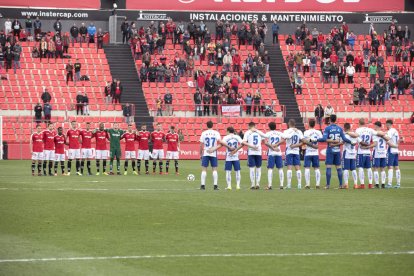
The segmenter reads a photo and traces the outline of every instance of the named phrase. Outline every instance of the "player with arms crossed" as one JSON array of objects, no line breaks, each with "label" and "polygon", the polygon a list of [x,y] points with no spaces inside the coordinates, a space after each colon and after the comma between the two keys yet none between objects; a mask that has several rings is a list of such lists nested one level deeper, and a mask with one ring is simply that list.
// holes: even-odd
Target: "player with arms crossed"
[{"label": "player with arms crossed", "polygon": [[334,113],[330,117],[330,125],[324,129],[324,133],[322,138],[316,139],[311,138],[310,141],[313,142],[327,142],[328,144],[326,152],[326,162],[325,160],[326,168],[326,189],[330,189],[330,184],[332,172],[331,172],[333,164],[336,166],[339,183],[339,188],[343,190],[343,174],[341,166],[341,152],[340,147],[341,139],[346,143],[355,144],[346,137],[344,132],[342,128],[335,124],[337,117]]},{"label": "player with arms crossed", "polygon": [[348,122],[344,124],[345,137],[351,141],[351,143],[344,143],[342,164],[343,170],[344,188],[348,189],[349,185],[349,171],[351,171],[354,185],[354,189],[358,189],[358,177],[356,169],[356,164],[357,150],[355,145],[359,143],[363,143],[360,137],[356,134],[351,131],[351,126]]},{"label": "player with arms crossed", "polygon": [[398,161],[399,153],[398,147],[400,139],[399,133],[396,129],[392,127],[394,121],[390,120],[386,120],[387,135],[390,139],[392,143],[395,147],[389,147],[388,152],[388,160],[387,164],[388,168],[388,181],[387,188],[391,188],[392,187],[393,175],[394,169],[396,173],[396,186],[393,188],[400,188],[401,178],[401,174]]},{"label": "player with arms crossed", "polygon": [[54,128],[53,123],[49,123],[47,129],[43,131],[44,150],[43,155],[43,175],[47,176],[46,172],[46,168],[48,164],[48,170],[49,176],[53,176],[52,172],[53,164],[53,163],[55,159],[55,147],[54,138],[56,134],[54,130]]},{"label": "player with arms crossed", "polygon": [[109,140],[109,136],[107,132],[105,130],[104,123],[100,123],[99,125],[99,129],[97,130],[93,133],[93,137],[95,138],[96,144],[96,153],[95,151],[96,167],[97,171],[96,175],[100,175],[100,162],[102,159],[103,169],[103,173],[104,175],[108,175],[108,173],[106,173],[106,165],[108,157],[107,141]]},{"label": "player with arms crossed", "polygon": [[117,175],[121,175],[120,168],[121,148],[120,144],[120,140],[124,132],[123,130],[119,129],[119,125],[118,123],[114,123],[112,129],[105,129],[108,134],[110,142],[110,175],[114,175],[113,170],[113,162],[116,157],[117,171]]},{"label": "player with arms crossed", "polygon": [[169,170],[169,168],[170,160],[174,160],[175,164],[175,167],[176,175],[179,175],[178,167],[179,151],[180,144],[178,135],[175,131],[175,127],[174,126],[170,126],[170,130],[168,134],[167,132],[166,138],[167,144],[168,145],[166,159],[167,157],[166,166],[166,173],[168,176]]},{"label": "player with arms crossed", "polygon": [[57,135],[54,138],[55,150],[54,175],[57,176],[58,165],[60,162],[60,164],[62,175],[65,175],[65,163],[64,165],[65,157],[65,141],[66,139],[64,134],[63,133],[63,129],[62,127],[58,127],[57,131],[58,131]]},{"label": "player with arms crossed", "polygon": [[156,172],[156,165],[157,159],[159,162],[159,174],[162,175],[164,154],[163,143],[165,139],[165,135],[162,131],[162,125],[159,123],[157,123],[155,131],[151,133],[151,140],[153,143],[153,150],[152,154],[153,162],[153,174],[157,173]]},{"label": "player with arms crossed", "polygon": [[289,189],[291,188],[292,174],[292,167],[293,165],[296,171],[297,181],[297,188],[301,190],[301,180],[302,178],[300,165],[300,155],[299,150],[302,145],[303,133],[299,130],[295,128],[295,124],[296,124],[294,119],[290,119],[288,123],[289,129],[285,130],[282,137],[286,140],[286,154],[287,176],[287,188]]},{"label": "player with arms crossed", "polygon": [[137,164],[138,174],[140,174],[141,162],[143,160],[145,160],[145,169],[147,176],[149,173],[149,156],[150,158],[149,146],[150,132],[146,130],[146,125],[142,125],[141,127],[141,131],[138,132],[137,139],[139,143],[138,157]]},{"label": "player with arms crossed", "polygon": [[90,176],[92,175],[91,170],[91,161],[90,161],[93,157],[93,153],[92,144],[91,142],[93,137],[93,133],[90,129],[90,124],[88,121],[86,124],[86,128],[85,130],[81,130],[80,134],[81,140],[81,156],[82,158],[80,167],[81,173],[82,175],[84,170],[85,160],[87,160],[87,165],[88,175]]},{"label": "player with arms crossed", "polygon": [[319,153],[318,146],[317,142],[307,142],[307,140],[312,138],[317,140],[323,136],[321,132],[315,129],[316,120],[309,120],[309,129],[304,132],[304,137],[303,142],[307,145],[305,153],[304,161],[305,175],[305,189],[310,189],[310,169],[311,165],[314,169],[315,173],[316,189],[320,189],[320,182],[321,178],[319,158]]},{"label": "player with arms crossed", "polygon": [[133,173],[134,175],[138,175],[135,168],[136,152],[135,142],[137,139],[136,135],[132,128],[133,128],[133,124],[129,124],[128,127],[127,131],[122,135],[121,139],[125,139],[125,156],[124,171],[124,175],[128,175],[128,160],[131,160],[132,164]]},{"label": "player with arms crossed", "polygon": [[77,125],[76,121],[72,121],[71,124],[71,129],[67,131],[67,133],[66,137],[69,142],[68,141],[69,147],[68,155],[67,170],[67,176],[69,176],[71,172],[72,164],[72,160],[75,159],[76,161],[76,174],[78,175],[82,175],[79,171],[80,167],[80,163],[79,159],[81,158],[80,149],[80,131],[81,130],[77,129]]},{"label": "player with arms crossed", "polygon": [[280,189],[283,189],[284,181],[283,161],[282,156],[282,152],[279,145],[286,141],[282,138],[283,134],[282,132],[276,131],[276,123],[271,121],[268,125],[270,131],[266,133],[266,137],[265,144],[268,148],[267,156],[268,180],[268,184],[267,189],[272,189],[273,170],[275,166],[278,170],[279,174]]},{"label": "player with arms crossed", "polygon": [[39,176],[41,176],[43,156],[44,144],[43,135],[40,124],[39,126],[38,124],[36,127],[36,132],[35,132],[31,135],[30,144],[32,158],[32,162],[31,167],[33,177],[35,175],[35,171],[36,163],[37,161],[38,175]]},{"label": "player with arms crossed", "polygon": [[247,163],[249,168],[250,174],[251,185],[250,189],[252,190],[256,189],[260,189],[261,172],[262,160],[262,146],[261,146],[263,138],[266,138],[266,135],[262,132],[256,129],[254,122],[250,122],[248,125],[249,128],[244,135],[243,142],[254,146],[254,148],[249,147],[247,153],[248,159]]},{"label": "player with arms crossed", "polygon": [[[211,151],[208,150],[216,148],[221,141],[221,137],[218,131],[212,129],[213,127],[213,121],[208,121],[206,125],[208,129],[202,132],[200,139],[200,156],[202,169],[201,176],[201,184],[200,189],[205,191],[205,184],[207,173],[207,169],[210,163],[212,170],[212,174],[213,178],[214,190],[219,190],[218,185],[218,177],[217,168],[218,164],[217,159],[217,151]],[[224,146],[228,147],[227,144]],[[235,148],[230,148],[233,150]]]}]

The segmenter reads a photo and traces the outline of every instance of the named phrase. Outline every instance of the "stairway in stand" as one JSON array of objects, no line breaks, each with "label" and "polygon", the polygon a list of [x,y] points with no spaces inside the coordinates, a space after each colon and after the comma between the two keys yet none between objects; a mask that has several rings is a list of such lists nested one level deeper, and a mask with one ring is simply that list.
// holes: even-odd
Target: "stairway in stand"
[{"label": "stairway in stand", "polygon": [[123,86],[123,91],[121,99],[121,103],[130,103],[135,105],[135,112],[134,117],[137,128],[139,128],[141,124],[146,124],[149,131],[153,131],[153,117],[150,116],[148,107],[146,103],[141,83],[138,78],[138,74],[136,70],[135,62],[129,45],[120,44],[116,45],[111,44],[103,46],[106,55],[113,79],[120,79]]},{"label": "stairway in stand", "polygon": [[286,106],[286,112],[285,123],[287,123],[289,119],[295,119],[297,128],[304,131],[304,126],[303,119],[299,110],[299,107],[296,100],[293,89],[292,89],[289,77],[288,72],[285,66],[285,62],[281,51],[279,45],[266,45],[266,49],[268,52],[270,57],[269,72],[272,81],[279,100],[280,104]]}]

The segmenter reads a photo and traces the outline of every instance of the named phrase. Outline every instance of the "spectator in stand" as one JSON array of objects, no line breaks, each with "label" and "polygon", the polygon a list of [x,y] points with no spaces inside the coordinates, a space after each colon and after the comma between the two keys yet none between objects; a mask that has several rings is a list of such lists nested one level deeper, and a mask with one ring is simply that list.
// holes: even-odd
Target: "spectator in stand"
[{"label": "spectator in stand", "polygon": [[53,27],[56,33],[57,33],[61,34],[62,28],[62,23],[60,22],[60,18],[57,18],[57,19],[54,24]]},{"label": "spectator in stand", "polygon": [[359,89],[355,86],[354,85],[353,98],[353,103],[354,105],[358,105],[359,103]]},{"label": "spectator in stand", "polygon": [[208,92],[205,92],[202,100],[203,102],[203,115],[206,116],[210,116],[210,111],[211,97]]},{"label": "spectator in stand", "polygon": [[46,58],[48,50],[48,44],[44,37],[42,39],[41,37],[40,46],[40,53],[39,58],[40,56],[40,60],[41,62],[42,58]]},{"label": "spectator in stand", "polygon": [[293,45],[294,43],[294,42],[291,35],[288,35],[288,37],[285,42],[286,45]]},{"label": "spectator in stand", "polygon": [[261,101],[262,95],[261,97],[260,89],[258,89],[253,97],[253,116],[256,116],[256,109],[258,112],[259,116],[261,116]]},{"label": "spectator in stand", "polygon": [[73,83],[73,71],[74,67],[71,61],[72,60],[69,60],[67,65],[66,66],[66,83],[68,86],[68,82],[70,79]]},{"label": "spectator in stand", "polygon": [[354,83],[353,78],[355,73],[355,69],[351,61],[346,69],[347,77],[348,84],[349,83]]},{"label": "spectator in stand", "polygon": [[313,76],[313,74],[317,72],[317,64],[318,58],[315,53],[316,52],[312,52],[311,54],[310,61],[310,74],[312,78]]},{"label": "spectator in stand", "polygon": [[296,29],[294,36],[295,34],[295,44],[297,45],[301,45],[302,32],[299,26]]},{"label": "spectator in stand", "polygon": [[13,47],[13,66],[14,72],[16,75],[16,71],[17,67],[19,69],[21,68],[20,64],[20,60],[22,51],[22,48],[19,42],[20,41],[16,41],[15,45]]},{"label": "spectator in stand", "polygon": [[51,119],[52,106],[51,105],[49,102],[46,102],[43,107],[44,117],[44,118],[46,125],[50,123]]},{"label": "spectator in stand", "polygon": [[230,84],[231,85],[230,89],[234,91],[237,94],[239,90],[239,84],[241,81],[241,80],[237,73],[234,73],[231,79]]},{"label": "spectator in stand", "polygon": [[362,83],[360,83],[360,88],[358,90],[359,105],[365,105],[366,103],[366,102],[365,98],[367,94],[367,90],[364,88]]},{"label": "spectator in stand", "polygon": [[103,47],[103,41],[104,35],[101,28],[98,29],[97,38],[97,49],[102,49]]},{"label": "spectator in stand", "polygon": [[304,80],[300,74],[298,74],[295,80],[296,92],[297,95],[301,95],[302,93],[302,88],[304,84]]},{"label": "spectator in stand", "polygon": [[193,97],[193,98],[195,105],[195,116],[202,116],[202,106],[201,108],[202,100],[202,95],[198,89],[197,89]]},{"label": "spectator in stand", "polygon": [[41,104],[39,103],[37,103],[34,108],[35,118],[35,120],[36,124],[40,124],[42,119],[42,115],[43,109]]},{"label": "spectator in stand", "polygon": [[72,39],[72,46],[74,46],[75,41],[77,44],[78,40],[79,33],[79,29],[76,25],[76,23],[74,23],[70,30],[70,32]]},{"label": "spectator in stand", "polygon": [[364,71],[366,74],[367,76],[368,74],[370,62],[370,60],[368,56],[369,55],[365,55],[363,61],[364,67]]},{"label": "spectator in stand", "polygon": [[218,94],[217,93],[213,93],[211,98],[212,110],[212,115],[218,115],[218,106],[220,98]]},{"label": "spectator in stand", "polygon": [[172,106],[173,98],[169,90],[167,90],[165,95],[164,96],[164,102],[166,109],[166,116],[172,116],[173,114],[173,108]]},{"label": "spectator in stand", "polygon": [[279,33],[279,29],[280,29],[279,25],[278,25],[276,20],[275,19],[272,25],[272,30],[273,40],[273,44],[277,44],[279,43],[279,39],[278,37]]},{"label": "spectator in stand", "polygon": [[315,109],[314,113],[316,120],[316,121],[319,125],[321,129],[322,121],[322,120],[324,117],[324,110],[321,104],[318,104],[316,108]]},{"label": "spectator in stand", "polygon": [[333,83],[337,83],[338,81],[338,67],[336,63],[332,63],[330,67],[331,81],[331,88]]},{"label": "spectator in stand", "polygon": [[363,58],[362,58],[360,53],[357,53],[359,54],[355,57],[354,61],[355,67],[355,71],[358,73],[362,72],[362,70]]},{"label": "spectator in stand", "polygon": [[310,62],[310,58],[309,60],[308,54],[306,54],[303,59],[302,62],[303,62],[302,66],[303,64],[303,74],[305,77],[306,72],[309,72]]},{"label": "spectator in stand", "polygon": [[75,86],[77,81],[80,81],[81,77],[81,66],[82,68],[80,61],[79,63],[79,59],[76,59],[76,62],[74,64],[75,80],[74,79]]},{"label": "spectator in stand", "polygon": [[34,33],[34,37],[37,42],[38,40],[38,36],[40,35],[41,31],[42,24],[38,16],[34,22],[33,21]]},{"label": "spectator in stand", "polygon": [[8,72],[8,70],[12,68],[13,53],[10,48],[7,48],[7,49],[4,54],[4,58],[6,61],[6,72]]},{"label": "spectator in stand", "polygon": [[132,109],[129,103],[126,103],[123,108],[123,115],[125,118],[125,123],[130,124],[132,121]]},{"label": "spectator in stand", "polygon": [[0,48],[0,75],[1,73],[1,72],[4,66],[4,53]]},{"label": "spectator in stand", "polygon": [[385,68],[383,64],[379,65],[379,66],[377,70],[378,78],[381,84],[384,84],[385,82],[386,69]]},{"label": "spectator in stand", "polygon": [[57,57],[63,58],[63,44],[60,38],[61,37],[56,37],[55,46],[55,58],[59,58]]},{"label": "spectator in stand", "polygon": [[399,99],[399,95],[403,95],[405,92],[406,82],[402,74],[403,73],[400,73],[397,80],[396,81],[397,95],[397,99]]},{"label": "spectator in stand", "polygon": [[409,66],[411,66],[411,64],[414,58],[414,40],[409,48],[410,57]]},{"label": "spectator in stand", "polygon": [[129,37],[129,24],[126,17],[125,18],[125,19],[123,23],[121,25],[122,38],[122,42],[123,44],[128,43]]},{"label": "spectator in stand", "polygon": [[232,58],[233,69],[233,73],[234,72],[240,73],[240,70],[241,58],[237,51]]},{"label": "spectator in stand", "polygon": [[123,90],[123,87],[120,81],[118,79],[115,84],[113,97],[112,102],[113,103],[115,104],[120,103]]},{"label": "spectator in stand", "polygon": [[331,69],[330,62],[328,62],[323,66],[322,70],[323,78],[323,88],[325,85],[325,83],[330,83],[331,71]]},{"label": "spectator in stand", "polygon": [[54,39],[50,39],[47,44],[47,54],[48,62],[50,58],[54,58],[55,56],[56,49],[56,45],[54,41],[52,40]]},{"label": "spectator in stand", "polygon": [[378,90],[378,105],[385,105],[385,100],[386,88],[384,84],[385,83],[380,83]]},{"label": "spectator in stand", "polygon": [[347,40],[348,44],[350,47],[351,51],[354,51],[354,47],[356,39],[356,35],[351,31],[351,32],[347,34]]},{"label": "spectator in stand", "polygon": [[63,47],[63,52],[64,54],[68,54],[68,51],[70,43],[70,37],[68,32],[67,32],[63,35],[62,39]]},{"label": "spectator in stand", "polygon": [[94,24],[95,23],[90,23],[90,24],[87,29],[88,31],[89,40],[88,41],[88,46],[89,44],[89,43],[93,43],[94,45],[95,41],[96,27]]},{"label": "spectator in stand", "polygon": [[377,95],[378,97],[377,92],[375,85],[371,90],[368,95],[369,100],[369,104],[372,105],[376,105]]},{"label": "spectator in stand", "polygon": [[21,24],[19,20],[15,19],[12,24],[13,34],[14,36],[18,38],[20,37],[20,33],[22,28]]},{"label": "spectator in stand", "polygon": [[33,23],[30,17],[31,16],[27,16],[25,23],[25,28],[28,36],[33,36],[32,30],[33,28]]},{"label": "spectator in stand", "polygon": [[329,102],[328,104],[324,110],[325,120],[325,124],[329,124],[330,118],[330,116],[335,114],[335,112],[333,108],[330,104]]},{"label": "spectator in stand", "polygon": [[41,99],[45,105],[46,102],[51,102],[52,96],[51,98],[51,94],[48,91],[46,87],[45,89],[41,96]]},{"label": "spectator in stand", "polygon": [[371,84],[375,83],[376,80],[377,70],[376,62],[373,62],[369,67],[368,72],[369,70],[370,78],[370,82]]},{"label": "spectator in stand", "polygon": [[6,36],[10,33],[11,33],[12,29],[12,22],[9,18],[7,19],[6,20],[4,24],[4,28]]},{"label": "spectator in stand", "polygon": [[88,115],[88,116],[90,115],[89,106],[89,99],[86,93],[87,92],[84,92],[82,100],[83,108],[83,113],[84,115]]},{"label": "spectator in stand", "polygon": [[105,101],[106,105],[107,104],[111,103],[112,99],[111,92],[111,83],[112,82],[108,81],[104,89]]},{"label": "spectator in stand", "polygon": [[78,93],[76,97],[76,115],[83,115],[83,96],[81,91],[78,91]]}]

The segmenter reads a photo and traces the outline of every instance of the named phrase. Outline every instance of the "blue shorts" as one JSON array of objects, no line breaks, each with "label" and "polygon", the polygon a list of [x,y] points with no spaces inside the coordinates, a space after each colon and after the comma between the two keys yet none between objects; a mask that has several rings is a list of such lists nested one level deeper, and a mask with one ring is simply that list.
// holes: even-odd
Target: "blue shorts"
[{"label": "blue shorts", "polygon": [[376,168],[385,168],[387,164],[387,158],[374,158],[373,167]]},{"label": "blue shorts", "polygon": [[300,160],[300,155],[298,154],[287,154],[286,157],[286,166],[299,166],[301,165]]},{"label": "blue shorts", "polygon": [[392,167],[399,166],[398,160],[399,158],[399,154],[388,153],[387,164],[387,166]]},{"label": "blue shorts", "polygon": [[305,156],[304,159],[304,167],[306,168],[310,168],[312,164],[313,169],[314,168],[318,168],[320,167],[319,160],[319,156]]},{"label": "blue shorts", "polygon": [[207,156],[203,156],[201,162],[201,166],[206,168],[209,166],[209,162],[212,168],[213,166],[213,168],[218,166],[218,162],[217,157]]},{"label": "blue shorts", "polygon": [[277,169],[283,168],[283,163],[282,156],[273,155],[269,155],[267,161],[267,167],[268,169],[272,169],[276,166]]},{"label": "blue shorts", "polygon": [[327,165],[331,165],[340,166],[341,164],[341,153],[339,152],[332,152],[332,151],[328,149],[326,153],[326,159],[325,164]]},{"label": "blue shorts", "polygon": [[247,163],[248,167],[258,167],[258,168],[262,166],[262,156],[260,155],[248,155],[248,160],[247,160],[248,162]]},{"label": "blue shorts", "polygon": [[343,158],[343,170],[350,170],[352,171],[356,169],[356,159],[351,159]]},{"label": "blue shorts", "polygon": [[371,168],[371,156],[368,154],[358,154],[357,157],[357,166],[358,168],[362,168],[366,169]]},{"label": "blue shorts", "polygon": [[240,161],[238,160],[234,160],[236,161],[225,161],[225,171],[231,171],[233,166],[234,170],[235,171],[240,171]]}]

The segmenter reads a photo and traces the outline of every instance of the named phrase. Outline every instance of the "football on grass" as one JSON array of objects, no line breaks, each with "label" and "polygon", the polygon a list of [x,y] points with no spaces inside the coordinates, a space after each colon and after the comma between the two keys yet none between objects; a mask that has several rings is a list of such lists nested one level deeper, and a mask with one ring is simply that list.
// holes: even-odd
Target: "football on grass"
[{"label": "football on grass", "polygon": [[195,176],[193,174],[189,174],[187,177],[187,180],[190,181],[194,181],[195,180]]}]

